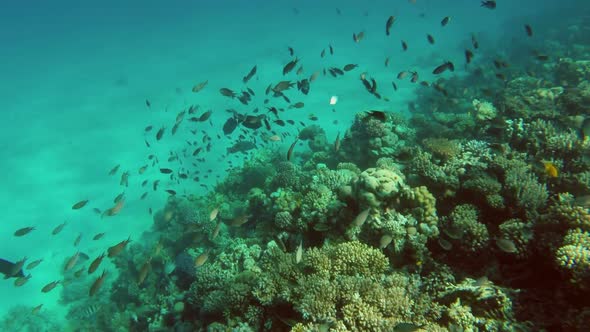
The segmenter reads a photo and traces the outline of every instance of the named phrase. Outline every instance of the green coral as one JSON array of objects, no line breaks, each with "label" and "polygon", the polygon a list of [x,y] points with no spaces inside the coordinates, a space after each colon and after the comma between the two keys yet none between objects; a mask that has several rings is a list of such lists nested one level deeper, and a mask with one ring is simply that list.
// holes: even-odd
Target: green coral
[{"label": "green coral", "polygon": [[568,231],[563,240],[562,246],[557,250],[555,255],[557,264],[563,269],[568,272],[573,283],[579,283],[582,287],[584,281],[587,281],[590,276],[590,232],[579,229],[573,229]]},{"label": "green coral", "polygon": [[500,238],[510,240],[515,246],[516,250],[513,254],[522,259],[529,257],[530,253],[531,242],[534,240],[533,227],[532,223],[526,223],[516,217],[505,221],[499,226]]},{"label": "green coral", "polygon": [[[187,294],[187,302],[196,307],[204,314],[221,314],[228,318],[234,316],[239,316],[244,313],[250,312],[254,301],[251,291],[256,283],[261,272],[258,262],[262,249],[257,245],[248,245],[243,239],[235,239],[229,244],[217,256],[198,268],[195,278]],[[258,326],[259,321],[249,321],[250,326]]]},{"label": "green coral", "polygon": [[458,240],[461,248],[469,252],[476,252],[487,246],[490,240],[489,233],[485,224],[479,222],[479,213],[476,207],[470,204],[463,204],[455,207],[447,219],[448,225],[458,230],[462,234],[460,239]]},{"label": "green coral", "polygon": [[381,165],[380,167],[374,168],[370,168],[362,172],[354,184],[357,192],[357,196],[364,205],[374,207],[385,207],[394,203],[395,199],[406,186],[404,182],[405,177],[398,168]]},{"label": "green coral", "polygon": [[386,331],[400,321],[409,321],[413,316],[413,300],[410,291],[412,282],[400,274],[389,274],[389,264],[387,258],[378,250],[356,241],[332,245],[327,245],[321,248],[312,248],[305,251],[302,262],[297,265],[291,256],[278,250],[270,250],[261,262],[263,270],[259,284],[253,292],[260,302],[267,306],[283,302],[290,302],[306,323],[312,322],[318,324],[329,322],[331,326],[344,326],[348,330]]},{"label": "green coral", "polygon": [[501,209],[505,207],[504,199],[501,194],[502,184],[498,180],[491,176],[486,173],[476,173],[462,183],[462,187],[472,192],[476,193],[482,196],[490,207],[498,209]]},{"label": "green coral", "polygon": [[535,175],[531,171],[531,167],[524,162],[516,159],[508,162],[508,168],[505,168],[505,181],[504,181],[509,193],[513,198],[517,206],[518,206],[525,210],[527,214],[534,215],[537,211],[539,209],[545,205],[549,195],[547,190],[546,185],[539,183]]},{"label": "green coral", "polygon": [[516,328],[518,326],[525,327],[515,321],[512,299],[512,291],[495,285],[491,282],[481,283],[467,277],[464,281],[459,284],[449,284],[438,296],[438,301],[449,306],[446,313],[449,323],[469,331],[509,331],[508,327]]}]

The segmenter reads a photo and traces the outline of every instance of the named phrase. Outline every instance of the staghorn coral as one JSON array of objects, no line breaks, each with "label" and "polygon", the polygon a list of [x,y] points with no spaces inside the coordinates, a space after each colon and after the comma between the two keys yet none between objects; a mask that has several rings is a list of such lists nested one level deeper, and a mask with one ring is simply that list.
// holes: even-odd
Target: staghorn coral
[{"label": "staghorn coral", "polygon": [[529,166],[522,161],[516,159],[507,163],[507,168],[505,168],[505,177],[504,182],[509,194],[515,202],[517,206],[524,210],[529,215],[533,215],[537,213],[537,210],[544,206],[548,198],[548,192],[546,186],[539,183],[536,177],[531,171]]}]

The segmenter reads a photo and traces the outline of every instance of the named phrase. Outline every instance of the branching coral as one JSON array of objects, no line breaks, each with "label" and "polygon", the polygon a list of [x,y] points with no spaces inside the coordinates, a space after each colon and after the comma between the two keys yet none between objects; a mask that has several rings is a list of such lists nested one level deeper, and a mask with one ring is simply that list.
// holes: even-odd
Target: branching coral
[{"label": "branching coral", "polygon": [[306,251],[299,266],[293,261],[292,257],[275,250],[267,253],[275,257],[264,257],[261,263],[264,273],[254,293],[263,304],[272,304],[287,300],[306,322],[321,323],[330,322],[330,326],[345,326],[347,330],[360,329],[370,331],[382,331],[389,330],[401,321],[407,321],[414,318],[412,294],[417,291],[408,279],[399,274],[387,274],[388,266],[387,258],[378,250],[367,246],[359,242],[348,242],[337,245],[327,246],[320,249],[313,248]]},{"label": "branching coral", "polygon": [[[485,225],[478,220],[479,214],[475,206],[466,204],[456,206],[447,219],[446,223],[442,227],[443,231],[449,234],[453,233],[451,237],[456,238],[459,242],[459,247],[468,252],[475,252],[482,249],[487,246],[490,239],[488,231]],[[448,230],[452,228],[452,232]]]}]

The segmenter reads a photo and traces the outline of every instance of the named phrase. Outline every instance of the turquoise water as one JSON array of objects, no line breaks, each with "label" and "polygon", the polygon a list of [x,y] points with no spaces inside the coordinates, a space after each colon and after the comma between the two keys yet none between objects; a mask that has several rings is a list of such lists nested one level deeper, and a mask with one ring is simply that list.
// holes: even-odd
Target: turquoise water
[{"label": "turquoise water", "polygon": [[[478,1],[332,1],[227,1],[43,1],[3,4],[0,13],[0,100],[2,104],[0,199],[3,215],[0,257],[13,262],[28,256],[28,262],[43,258],[43,262],[31,272],[32,277],[23,287],[14,287],[12,279],[0,281],[0,318],[17,304],[32,308],[40,304],[56,318],[64,317],[68,307],[58,301],[62,286],[46,294],[39,290],[49,282],[63,279],[63,262],[79,250],[93,259],[108,247],[131,236],[135,241],[153,225],[148,209],[161,210],[170,196],[163,191],[149,191],[146,199],[141,201],[143,179],[161,179],[161,189],[173,189],[179,194],[203,195],[225,177],[229,159],[239,166],[242,156],[224,157],[233,140],[216,137],[229,114],[226,109],[250,111],[257,107],[266,111],[264,91],[269,84],[283,79],[282,67],[292,59],[287,48],[292,46],[304,69],[304,77],[328,67],[341,67],[352,62],[360,67],[338,79],[320,74],[309,95],[290,93],[291,102],[304,101],[303,109],[287,109],[281,117],[323,126],[330,142],[351,125],[356,112],[373,109],[409,113],[408,103],[414,99],[417,85],[394,78],[402,70],[420,72],[420,80],[433,81],[432,69],[447,59],[455,62],[456,70],[452,75],[464,76],[463,53],[474,33],[481,44],[478,54],[509,55],[513,39],[527,39],[522,24],[534,26],[534,38],[526,43],[543,47],[543,34],[559,26],[562,19],[576,17],[588,5],[583,1],[499,1],[495,10],[481,8]],[[163,168],[170,151],[182,151],[193,136],[185,125],[172,137],[169,131],[178,112],[196,104],[203,110],[213,109],[211,120],[194,127],[207,132],[212,139],[212,150],[201,155],[206,160],[194,167],[187,161],[183,167],[201,171],[202,187],[191,181],[170,181],[153,166],[140,176],[137,169],[152,162],[147,159],[149,154],[157,155]],[[257,93],[248,107],[219,94],[219,88],[243,89],[242,77],[256,64],[257,73],[247,86]],[[107,209],[113,206],[113,198],[125,191],[125,206],[117,216],[102,219],[91,208]],[[378,99],[366,92],[358,78],[362,71],[377,79],[383,99]],[[291,136],[273,145],[285,154],[298,131],[289,126],[277,130]],[[391,14],[397,17],[390,37],[384,36],[385,21]],[[15,230],[32,225],[37,229],[23,237],[12,236]],[[130,171],[129,187],[119,185],[121,171]],[[168,129],[162,141],[154,140],[155,131],[163,125]],[[190,92],[194,85],[207,79],[208,85],[199,93]],[[72,211],[72,204],[88,198],[88,207]],[[366,32],[360,44],[352,41],[352,33]],[[51,236],[52,229],[67,220],[63,232]],[[447,27],[439,26],[444,16],[453,17]],[[114,177],[107,174],[118,163],[121,169]],[[105,231],[105,238],[93,242],[92,236]],[[434,46],[426,42],[428,32],[436,38]],[[331,96],[339,96],[336,106],[328,105]],[[401,50],[400,39],[409,44],[407,53]],[[79,234],[83,234],[78,248],[72,244]],[[390,81],[396,81],[399,90],[393,92]],[[308,119],[310,113],[320,118],[316,123]],[[155,127],[150,133],[143,133],[147,125]],[[334,56],[327,52],[329,44],[334,47]],[[387,56],[391,59],[387,68],[383,65]],[[319,57],[324,48],[329,55]],[[202,177],[211,169],[208,179]],[[144,139],[152,144],[147,149]],[[115,269],[110,262],[105,268]]]}]

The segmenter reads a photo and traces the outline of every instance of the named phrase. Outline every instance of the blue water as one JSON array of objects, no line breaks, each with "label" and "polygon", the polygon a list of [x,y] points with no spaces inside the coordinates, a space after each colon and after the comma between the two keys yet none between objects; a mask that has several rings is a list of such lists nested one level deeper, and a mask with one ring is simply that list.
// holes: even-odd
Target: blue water
[{"label": "blue water", "polygon": [[[291,58],[286,47],[294,47],[307,75],[326,67],[358,63],[360,68],[338,80],[320,75],[309,96],[294,99],[305,101],[305,108],[288,110],[285,119],[305,119],[311,113],[318,116],[330,139],[346,129],[357,111],[377,108],[407,113],[407,103],[413,96],[416,85],[398,81],[399,90],[394,93],[389,84],[401,70],[419,71],[422,79],[432,80],[431,69],[448,58],[462,63],[464,46],[469,43],[471,34],[479,36],[482,51],[501,54],[512,38],[524,36],[523,26],[525,22],[534,26],[538,40],[562,17],[576,15],[576,9],[587,6],[586,1],[499,1],[497,10],[482,9],[477,1],[371,1],[118,1],[50,1],[4,2],[0,7],[0,169],[2,225],[0,257],[12,261],[27,257],[31,260],[43,258],[43,263],[32,272],[33,278],[23,287],[14,287],[12,280],[0,281],[0,317],[16,304],[32,307],[44,303],[44,310],[60,310],[59,290],[44,294],[39,290],[48,282],[61,279],[64,261],[79,249],[93,258],[109,246],[130,236],[137,238],[153,224],[147,208],[160,209],[168,196],[163,192],[150,192],[146,200],[139,200],[142,179],[164,178],[153,168],[141,176],[136,173],[151,152],[166,160],[169,151],[182,149],[190,135],[186,129],[157,143],[153,138],[155,130],[164,124],[169,128],[178,112],[192,104],[213,110],[213,128],[207,122],[201,126],[214,137],[227,117],[226,109],[264,109],[263,92],[268,83],[280,80],[282,68]],[[259,74],[247,85],[257,92],[256,101],[246,107],[219,94],[218,89],[224,87],[241,89],[241,79],[256,64]],[[199,168],[215,170],[205,182],[212,186],[228,166],[221,159],[229,140],[213,140],[213,148]],[[72,203],[89,198],[89,206],[103,210],[111,206],[113,198],[124,191],[127,198],[125,207],[117,217],[100,219],[90,208],[72,211]],[[367,72],[383,84],[389,101],[379,100],[364,91],[358,79],[359,72]],[[120,172],[115,176],[107,176],[108,171],[117,164],[131,173],[129,189],[119,185]],[[205,193],[204,188],[190,183],[180,185],[168,184],[180,193]],[[389,14],[397,17],[391,37],[385,38],[384,27]],[[25,237],[13,237],[14,230],[34,225],[37,229]],[[151,150],[145,147],[143,130],[149,124],[156,128],[150,134]],[[198,94],[190,92],[193,84],[209,80],[208,86]],[[62,233],[52,237],[51,229],[65,221],[69,222]],[[352,33],[365,31],[365,39],[358,44],[352,42]],[[336,54],[322,58],[318,54],[332,44]],[[446,27],[440,28],[440,19],[450,15],[453,21]],[[92,241],[91,237],[100,231],[107,234],[101,241]],[[72,244],[80,232],[84,236],[77,250]],[[339,96],[339,103],[333,108],[328,103],[331,96]],[[433,33],[437,44],[428,45],[426,33]],[[401,52],[400,39],[407,40],[409,51]],[[383,66],[386,56],[391,58],[388,69]],[[291,142],[281,144],[285,151]]]}]

